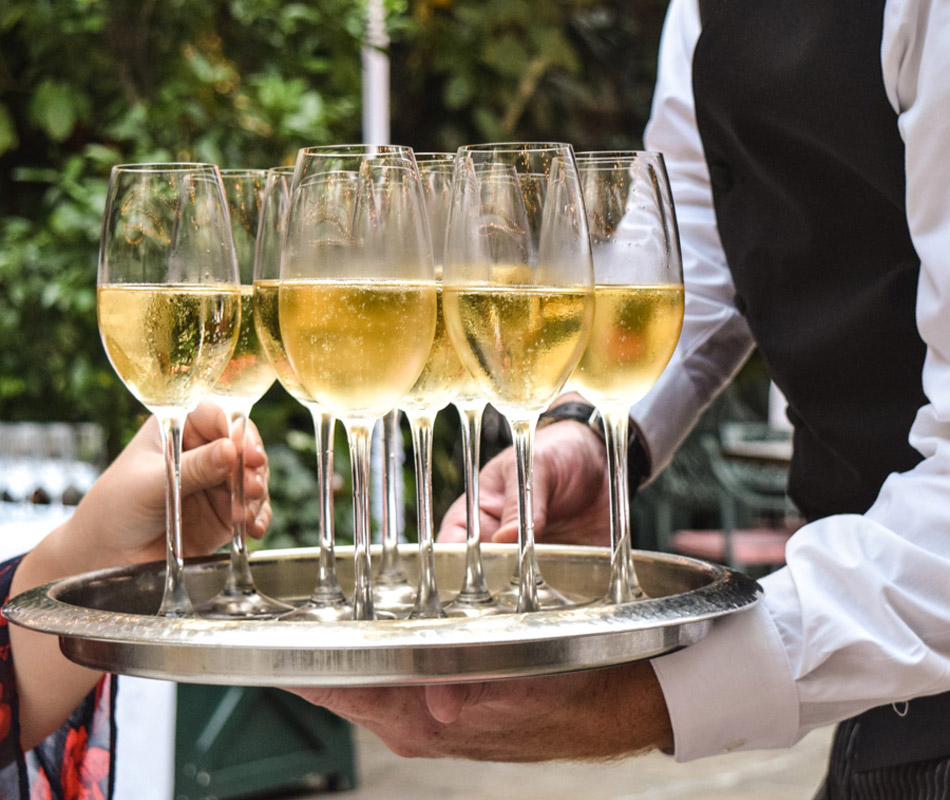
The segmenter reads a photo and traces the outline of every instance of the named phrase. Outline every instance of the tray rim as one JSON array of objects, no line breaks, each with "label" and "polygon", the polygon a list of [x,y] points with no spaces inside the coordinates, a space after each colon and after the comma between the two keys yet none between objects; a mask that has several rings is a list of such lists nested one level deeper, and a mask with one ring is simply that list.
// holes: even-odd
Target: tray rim
[{"label": "tray rim", "polygon": [[[336,632],[365,630],[369,624],[394,645],[404,636],[415,637],[418,630],[463,631],[490,636],[479,644],[502,643],[510,641],[538,641],[565,636],[565,625],[605,620],[622,620],[625,630],[655,628],[716,618],[756,604],[763,594],[756,581],[730,568],[684,556],[647,551],[634,551],[634,558],[660,561],[707,572],[714,577],[709,583],[694,590],[612,606],[584,606],[527,613],[469,618],[337,622],[254,620],[216,620],[197,617],[169,620],[154,615],[96,610],[64,602],[55,596],[86,583],[164,570],[164,561],[97,570],[63,578],[24,592],[10,599],[2,608],[3,616],[16,625],[55,635],[88,638],[103,641],[125,641],[128,637],[114,635],[108,628],[102,635],[91,630],[100,623],[91,618],[104,617],[133,624],[137,632],[161,631],[171,626],[199,636],[204,632],[222,639],[218,644],[234,647],[261,647],[261,643],[240,642],[279,626],[282,630],[291,624],[303,631],[315,628]],[[544,556],[609,557],[609,547],[537,544],[536,548],[543,565]],[[266,550],[251,554],[251,563],[316,557],[316,547]],[[220,566],[227,554],[186,559],[186,569]],[[729,583],[735,588],[736,603],[719,606],[711,600],[718,590]],[[344,649],[358,644],[347,639],[340,644],[302,643],[299,649]],[[437,552],[464,551],[464,544],[438,544]],[[438,642],[413,641],[413,646],[451,646],[457,643],[451,640]],[[659,617],[652,613],[661,604],[681,613]],[[351,555],[353,546],[336,547],[337,559]],[[484,545],[487,552],[514,549],[515,545]],[[135,638],[140,644],[168,644],[170,640]],[[515,626],[499,621],[520,622],[517,639],[506,632]],[[708,607],[697,612],[696,602],[710,601]],[[596,632],[574,632],[570,635],[600,635]],[[678,608],[682,602],[693,607],[691,611]],[[200,642],[181,642],[187,646],[202,646]],[[52,617],[45,616],[46,612],[58,612]]]}]

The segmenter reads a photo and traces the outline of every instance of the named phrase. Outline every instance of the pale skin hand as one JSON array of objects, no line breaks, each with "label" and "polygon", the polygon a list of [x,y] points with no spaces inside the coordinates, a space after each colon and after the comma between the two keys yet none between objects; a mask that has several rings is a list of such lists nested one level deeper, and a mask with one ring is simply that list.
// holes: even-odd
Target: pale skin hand
[{"label": "pale skin hand", "polygon": [[[390,749],[403,756],[456,757],[492,761],[529,762],[552,760],[598,760],[628,756],[657,748],[672,749],[672,727],[662,693],[650,664],[644,661],[565,675],[477,683],[404,688],[294,690],[306,699],[376,733]],[[535,534],[538,542],[609,545],[608,490],[603,442],[586,425],[564,420],[539,430],[536,438],[533,494]],[[517,508],[514,455],[510,448],[487,464],[480,474],[481,531],[483,540],[509,542],[517,539]],[[446,513],[439,537],[441,541],[465,541],[465,509],[463,497]]]},{"label": "pale skin hand", "polygon": [[[150,418],[87,494],[70,519],[43,539],[22,561],[15,574],[11,589],[12,596],[68,575],[104,568],[165,559],[165,517],[164,460],[157,420]],[[223,411],[207,402],[190,415],[184,430],[181,467],[185,556],[211,554],[230,539],[231,529],[231,500],[227,481],[236,463],[236,449],[227,437],[228,427]],[[60,654],[57,637],[9,626],[20,704],[21,744],[26,751],[57,729],[95,684],[101,674],[75,665]],[[244,479],[248,509],[247,534],[260,539],[270,522],[271,510],[267,493],[267,461],[257,430],[249,424]]]},{"label": "pale skin hand", "polygon": [[[535,438],[533,479],[533,511],[535,539],[538,543],[608,545],[610,541],[608,481],[605,466],[606,456],[602,440],[586,425],[568,420],[555,423],[538,430]],[[516,468],[513,448],[508,448],[486,464],[479,475],[481,536],[483,541],[517,542],[518,521]],[[461,497],[456,500],[445,514],[438,537],[442,542],[463,542],[466,535],[466,518],[465,499]]]}]

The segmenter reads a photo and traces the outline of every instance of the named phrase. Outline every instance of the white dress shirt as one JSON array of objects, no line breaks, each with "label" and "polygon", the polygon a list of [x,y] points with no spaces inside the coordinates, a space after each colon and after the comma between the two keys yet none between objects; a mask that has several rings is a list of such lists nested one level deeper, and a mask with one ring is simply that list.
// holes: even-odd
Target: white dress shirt
[{"label": "white dress shirt", "polygon": [[[917,327],[927,348],[921,381],[929,402],[918,411],[908,439],[924,458],[913,470],[888,477],[872,507],[863,515],[836,515],[804,526],[789,541],[786,567],[762,580],[765,598],[752,609],[718,621],[703,642],[653,661],[673,722],[676,759],[683,761],[736,749],[789,747],[813,728],[853,716],[871,707],[950,690],[950,0],[887,0],[881,50],[885,86],[905,147],[907,220],[921,266],[916,311]],[[680,227],[687,292],[686,317],[680,344],[670,365],[652,392],[632,409],[656,469],[667,463],[688,429],[721,386],[737,371],[753,347],[752,335],[733,305],[733,289],[716,229],[709,178],[695,122],[691,81],[692,54],[700,29],[697,0],[672,0],[663,34],[653,112],[645,137],[648,148],[665,153]]]}]

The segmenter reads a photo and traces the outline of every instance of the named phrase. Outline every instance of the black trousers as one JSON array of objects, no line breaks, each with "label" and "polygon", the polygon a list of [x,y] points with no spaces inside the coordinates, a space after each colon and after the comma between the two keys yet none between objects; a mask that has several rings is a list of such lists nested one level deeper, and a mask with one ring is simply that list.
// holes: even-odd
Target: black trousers
[{"label": "black trousers", "polygon": [[916,699],[897,710],[892,706],[876,708],[840,724],[834,736],[826,779],[814,800],[950,800],[950,692],[939,695]]}]

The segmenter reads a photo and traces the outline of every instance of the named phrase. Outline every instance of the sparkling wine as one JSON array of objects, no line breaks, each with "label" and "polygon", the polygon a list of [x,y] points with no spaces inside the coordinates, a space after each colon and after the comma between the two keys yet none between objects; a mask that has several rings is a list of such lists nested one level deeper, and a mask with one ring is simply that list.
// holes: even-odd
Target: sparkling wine
[{"label": "sparkling wine", "polygon": [[99,326],[106,351],[114,368],[127,387],[147,408],[190,408],[209,392],[231,357],[238,334],[240,319],[240,295],[238,286],[206,285],[102,284],[97,289],[97,309]]},{"label": "sparkling wine", "polygon": [[279,280],[258,280],[254,284],[254,317],[258,337],[263,351],[270,362],[280,382],[287,392],[299,402],[308,403],[312,400],[297,377],[286,354],[279,325]]},{"label": "sparkling wine", "polygon": [[288,358],[306,392],[340,418],[372,419],[380,417],[397,406],[416,381],[421,372],[432,346],[436,326],[437,302],[436,281],[378,281],[374,280],[322,281],[293,280],[281,282],[279,290],[279,326]]},{"label": "sparkling wine", "polygon": [[451,337],[463,362],[479,384],[488,400],[501,412],[510,418],[519,418],[542,411],[558,393],[583,352],[593,311],[593,292],[589,289],[515,285],[467,285],[444,288],[445,314]]},{"label": "sparkling wine", "polygon": [[570,379],[595,405],[603,408],[616,407],[627,408],[646,394],[663,371],[675,348],[682,326],[684,307],[684,290],[681,284],[665,285],[599,285],[595,287],[595,312],[589,341],[582,357]]},{"label": "sparkling wine", "polygon": [[468,374],[463,366],[446,330],[442,306],[442,290],[440,285],[437,289],[437,315],[435,337],[426,363],[418,379],[400,405],[405,411],[436,411],[451,402],[459,391],[470,379]]},{"label": "sparkling wine", "polygon": [[241,289],[241,326],[233,355],[210,393],[224,407],[244,407],[252,405],[263,396],[275,380],[275,370],[263,351],[255,324],[253,302],[253,286],[243,285]]}]

